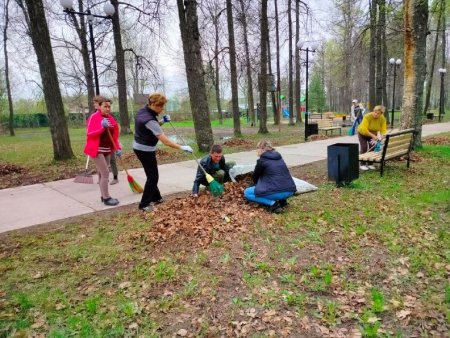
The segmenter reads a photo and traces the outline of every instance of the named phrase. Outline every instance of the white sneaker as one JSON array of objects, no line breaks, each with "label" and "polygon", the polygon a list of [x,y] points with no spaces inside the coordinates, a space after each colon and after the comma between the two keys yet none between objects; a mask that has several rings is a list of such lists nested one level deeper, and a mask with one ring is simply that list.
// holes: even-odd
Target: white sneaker
[{"label": "white sneaker", "polygon": [[376,167],[374,165],[370,165],[369,164],[368,169],[372,170],[376,170]]},{"label": "white sneaker", "polygon": [[365,165],[361,165],[360,168],[360,170],[365,171],[369,170],[369,167]]}]

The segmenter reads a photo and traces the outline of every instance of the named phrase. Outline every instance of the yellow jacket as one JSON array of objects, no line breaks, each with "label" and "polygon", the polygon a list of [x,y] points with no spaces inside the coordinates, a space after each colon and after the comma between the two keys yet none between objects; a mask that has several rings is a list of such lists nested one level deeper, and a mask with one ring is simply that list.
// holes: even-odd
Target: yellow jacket
[{"label": "yellow jacket", "polygon": [[375,135],[380,131],[381,135],[385,135],[387,131],[387,125],[385,117],[382,115],[379,116],[379,118],[375,119],[371,113],[367,113],[364,117],[361,123],[358,127],[358,132],[363,135],[365,136],[369,136],[369,130],[372,134],[376,134]]}]

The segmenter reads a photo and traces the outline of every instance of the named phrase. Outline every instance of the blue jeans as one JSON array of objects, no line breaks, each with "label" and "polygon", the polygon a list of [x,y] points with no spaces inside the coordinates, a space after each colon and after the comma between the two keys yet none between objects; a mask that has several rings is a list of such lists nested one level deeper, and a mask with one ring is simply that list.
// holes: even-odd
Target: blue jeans
[{"label": "blue jeans", "polygon": [[294,193],[292,192],[281,192],[275,193],[261,197],[257,197],[255,194],[255,186],[251,186],[253,187],[246,188],[244,191],[244,195],[247,200],[268,206],[272,206],[276,202],[280,200],[284,200],[294,195]]}]

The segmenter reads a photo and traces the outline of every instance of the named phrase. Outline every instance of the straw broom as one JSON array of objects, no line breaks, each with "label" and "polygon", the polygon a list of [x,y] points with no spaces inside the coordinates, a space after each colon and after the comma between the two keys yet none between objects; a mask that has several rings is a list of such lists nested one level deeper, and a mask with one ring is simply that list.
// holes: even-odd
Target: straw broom
[{"label": "straw broom", "polygon": [[[120,158],[122,157],[118,157],[121,164],[127,176],[127,180],[129,184],[131,190],[135,193],[142,193],[143,191],[143,189],[138,182],[134,180],[134,179],[128,172],[127,168],[124,163],[124,161]],[[114,148],[114,152],[116,150],[114,145],[114,141],[111,134],[109,130],[109,128],[106,128],[107,132],[112,143]]]},{"label": "straw broom", "polygon": [[[221,196],[224,192],[225,190],[223,186],[218,182],[209,174],[206,171],[200,163],[196,156],[192,153],[191,154],[205,175],[205,177],[209,185],[209,187],[211,194],[215,197]],[[177,131],[171,122],[170,120],[169,123],[172,127],[176,135],[181,139],[185,146],[186,145],[187,145],[185,141],[181,135],[177,133]]]}]

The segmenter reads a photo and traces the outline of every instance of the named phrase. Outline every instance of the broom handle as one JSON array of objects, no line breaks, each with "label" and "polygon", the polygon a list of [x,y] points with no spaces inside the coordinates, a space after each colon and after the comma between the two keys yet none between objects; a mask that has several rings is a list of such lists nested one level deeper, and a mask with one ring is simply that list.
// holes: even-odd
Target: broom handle
[{"label": "broom handle", "polygon": [[87,157],[85,168],[85,172],[87,172],[89,163],[89,160],[90,158],[88,154]]},{"label": "broom handle", "polygon": [[[115,144],[111,134],[109,128],[106,128],[107,132],[113,147],[113,151],[116,151]],[[116,158],[118,157],[121,164],[127,176],[129,176],[128,173],[127,168],[124,163],[121,157],[116,156]]]},{"label": "broom handle", "polygon": [[[181,135],[177,133],[177,131],[174,126],[171,122],[170,120],[169,123],[173,129],[177,137],[179,137],[182,141],[184,145],[187,145],[184,139]],[[191,154],[197,163],[198,165],[204,173],[205,175],[209,175],[200,163],[197,158],[192,152]]]}]

